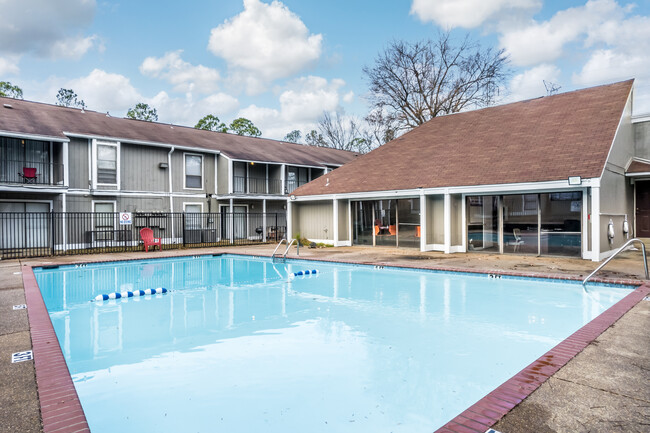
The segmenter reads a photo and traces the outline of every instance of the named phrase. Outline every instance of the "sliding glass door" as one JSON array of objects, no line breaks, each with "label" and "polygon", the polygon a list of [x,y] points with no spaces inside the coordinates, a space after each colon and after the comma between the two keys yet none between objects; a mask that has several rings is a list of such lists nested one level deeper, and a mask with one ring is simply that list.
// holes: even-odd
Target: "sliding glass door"
[{"label": "sliding glass door", "polygon": [[582,248],[582,226],[581,222],[582,200],[582,191],[535,194],[517,194],[498,196],[466,196],[467,230],[468,251],[501,252],[508,254],[554,255],[581,257]]}]

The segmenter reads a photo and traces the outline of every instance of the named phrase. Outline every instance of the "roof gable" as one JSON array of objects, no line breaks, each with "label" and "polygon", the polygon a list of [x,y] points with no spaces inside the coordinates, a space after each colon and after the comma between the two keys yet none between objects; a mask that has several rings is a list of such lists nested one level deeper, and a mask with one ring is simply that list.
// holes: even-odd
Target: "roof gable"
[{"label": "roof gable", "polygon": [[570,175],[585,178],[600,177],[634,81],[629,81],[435,118],[398,138],[328,174],[328,186],[324,179],[318,179],[294,191],[294,195],[311,195],[442,187],[502,184],[564,180]]}]

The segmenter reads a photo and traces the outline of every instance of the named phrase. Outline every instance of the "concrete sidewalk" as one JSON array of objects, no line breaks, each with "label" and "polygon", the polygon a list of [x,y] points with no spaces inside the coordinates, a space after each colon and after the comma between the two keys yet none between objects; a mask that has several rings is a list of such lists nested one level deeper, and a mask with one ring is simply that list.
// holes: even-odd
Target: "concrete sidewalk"
[{"label": "concrete sidewalk", "polygon": [[[504,433],[527,432],[650,432],[650,340],[647,335],[650,323],[650,302],[642,301],[493,427]],[[20,265],[59,264],[207,254],[226,252],[269,256],[275,245],[258,245],[241,247],[174,250],[146,254],[142,252],[44,258],[40,259],[0,261],[0,375],[0,432],[41,432],[42,428],[33,361],[10,364],[11,354],[32,348],[26,310],[12,310],[13,305],[25,303]],[[486,271],[514,271],[544,275],[563,275],[583,278],[596,267],[596,263],[576,259],[494,255],[472,253],[447,255],[405,249],[348,247],[343,248],[300,249],[300,257],[305,258],[391,265],[415,266],[425,268],[447,268]],[[599,276],[616,279],[636,279],[643,276],[641,253],[631,251],[612,261]],[[289,257],[296,256],[296,250],[292,249]]]}]

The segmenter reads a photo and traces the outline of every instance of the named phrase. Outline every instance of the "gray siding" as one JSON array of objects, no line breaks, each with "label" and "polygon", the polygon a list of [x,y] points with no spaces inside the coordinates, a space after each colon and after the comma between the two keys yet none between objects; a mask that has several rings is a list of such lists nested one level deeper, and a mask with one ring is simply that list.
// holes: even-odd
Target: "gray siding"
[{"label": "gray siding", "polygon": [[329,240],[333,240],[333,205],[331,201],[322,201],[324,202],[300,203],[294,204],[295,213],[295,217],[292,236],[298,233],[303,237],[308,239]]},{"label": "gray siding", "polygon": [[427,236],[427,243],[444,245],[444,196],[440,195],[437,195],[432,197],[427,197],[427,202],[430,206],[428,209],[428,215],[429,232]]},{"label": "gray siding", "polygon": [[229,159],[223,156],[219,155],[217,162],[218,185],[217,192],[219,194],[228,194],[228,179],[230,174],[229,169]]},{"label": "gray siding", "polygon": [[349,241],[349,227],[350,223],[349,206],[349,200],[339,200],[338,207],[338,237],[339,241]]},{"label": "gray siding", "polygon": [[[631,157],[635,156],[635,130],[631,122],[631,100],[628,100],[607,163],[601,180],[600,197],[600,253],[620,247],[626,239],[622,231],[624,217],[621,214],[627,214],[628,220],[632,225],[634,214],[634,201],[633,188],[625,175],[625,166]],[[610,218],[614,223],[615,235],[613,242],[609,242],[607,236],[607,228]]]},{"label": "gray siding", "polygon": [[[172,155],[172,173],[173,191],[176,192],[197,193],[204,192],[214,193],[214,154],[209,154],[198,152],[188,152],[181,150],[176,150]],[[185,189],[185,179],[184,175],[185,155],[187,154],[198,155],[203,155],[203,168],[202,189]]]},{"label": "gray siding", "polygon": [[89,139],[71,138],[68,146],[69,186],[72,189],[89,189],[89,181],[90,177],[89,170]]},{"label": "gray siding", "polygon": [[650,159],[650,120],[649,121],[637,123],[633,125],[634,132],[635,146],[635,155],[642,158]]},{"label": "gray siding", "polygon": [[451,195],[451,246],[457,246],[462,245],[463,230],[462,223],[462,195]]},{"label": "gray siding", "polygon": [[163,170],[159,166],[160,163],[167,163],[168,149],[158,147],[137,145],[126,143],[121,143],[121,167],[120,171],[121,181],[121,189],[128,191],[144,191],[163,192],[168,191],[168,172],[169,168]]}]

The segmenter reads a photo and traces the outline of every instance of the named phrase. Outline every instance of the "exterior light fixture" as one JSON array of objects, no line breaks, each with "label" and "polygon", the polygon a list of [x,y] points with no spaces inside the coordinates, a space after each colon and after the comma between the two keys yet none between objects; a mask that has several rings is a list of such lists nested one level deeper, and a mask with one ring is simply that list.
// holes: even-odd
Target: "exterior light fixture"
[{"label": "exterior light fixture", "polygon": [[290,197],[291,200],[294,201],[296,200],[296,196],[292,194]]},{"label": "exterior light fixture", "polygon": [[255,163],[254,162],[250,162],[250,164],[252,167]]},{"label": "exterior light fixture", "polygon": [[571,185],[581,185],[581,177],[579,176],[569,176],[568,179],[568,184]]}]

